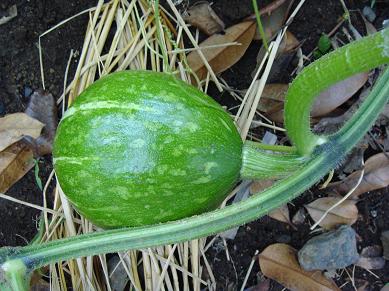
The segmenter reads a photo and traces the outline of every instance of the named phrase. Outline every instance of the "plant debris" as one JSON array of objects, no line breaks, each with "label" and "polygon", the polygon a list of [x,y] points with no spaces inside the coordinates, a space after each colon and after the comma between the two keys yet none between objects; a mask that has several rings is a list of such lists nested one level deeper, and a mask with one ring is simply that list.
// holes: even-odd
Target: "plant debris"
[{"label": "plant debris", "polygon": [[39,136],[44,125],[38,120],[24,113],[13,113],[15,114],[10,114],[0,119],[0,151],[2,151],[11,145],[20,140],[25,136],[29,136],[34,139]]},{"label": "plant debris", "polygon": [[[317,117],[325,115],[339,107],[357,92],[366,82],[368,78],[368,73],[361,73],[342,81],[330,87],[318,95],[312,107],[311,114],[312,117]],[[285,96],[289,86],[286,84],[279,84],[270,84],[266,85],[261,99],[259,104],[258,109],[263,112],[272,120],[279,123],[283,123],[283,111]]]},{"label": "plant debris", "polygon": [[219,18],[212,8],[210,3],[206,2],[199,2],[189,8],[184,14],[183,19],[192,25],[199,29],[204,33],[209,36],[220,32],[224,30],[225,26],[224,22]]},{"label": "plant debris", "polygon": [[0,152],[0,192],[3,193],[7,191],[10,187],[20,179],[34,166],[33,153],[32,149],[28,146],[22,141],[20,141],[3,150],[5,151]]},{"label": "plant debris", "polygon": [[290,216],[289,211],[287,204],[285,204],[280,207],[275,209],[270,212],[269,212],[268,216],[281,222],[287,223],[288,224],[294,227],[290,220]]},{"label": "plant debris", "polygon": [[320,271],[306,271],[301,268],[296,258],[298,252],[293,248],[286,244],[277,243],[269,246],[259,255],[259,262],[262,273],[266,276],[278,282],[287,288],[293,290],[317,291],[326,290],[340,290],[331,279],[326,278]]},{"label": "plant debris", "polygon": [[45,125],[43,129],[42,134],[36,139],[27,138],[27,141],[31,144],[36,155],[41,156],[52,153],[52,146],[58,122],[57,109],[55,101],[53,95],[45,91],[38,90],[33,93],[30,99],[29,103],[25,112],[30,116],[40,121]]},{"label": "plant debris", "polygon": [[[385,187],[389,185],[389,160],[384,153],[380,153],[371,157],[366,161],[364,169],[364,173],[362,181],[352,194],[352,197],[357,197],[362,194],[371,191]],[[360,171],[356,171],[351,174],[345,179],[341,181],[329,184],[328,189],[336,192],[339,194],[344,195],[356,186],[358,180],[361,174],[361,169]]]},{"label": "plant debris", "polygon": [[[293,1],[289,0],[277,0],[279,1],[274,1],[265,7],[260,10],[261,20],[264,30],[265,36],[267,40],[271,39],[281,28],[284,24],[291,5]],[[261,40],[262,38],[259,32],[259,30],[257,27],[254,39],[257,40]],[[255,19],[255,14],[249,18]]]},{"label": "plant debris", "polygon": [[[326,229],[331,229],[336,227],[341,224],[345,224],[352,225],[357,221],[358,217],[358,210],[356,206],[354,201],[346,200],[337,207],[331,210],[319,224],[322,227]],[[341,198],[335,197],[324,197],[316,200],[305,206],[305,207],[312,218],[315,222],[319,221],[328,209],[337,203],[341,200]]]},{"label": "plant debris", "polygon": [[8,22],[14,18],[18,15],[17,10],[17,6],[15,5],[13,5],[8,8],[7,13],[8,15],[0,18],[0,25],[2,25]]},{"label": "plant debris", "polygon": [[[256,26],[254,21],[246,21],[230,27],[226,29],[224,34],[215,34],[211,36],[199,45],[206,59],[215,73],[216,74],[220,73],[226,70],[236,63],[245,53],[253,38]],[[207,69],[197,51],[192,51],[187,57],[188,65],[201,81],[207,76]],[[233,44],[236,42],[240,44]]]},{"label": "plant debris", "polygon": [[359,260],[354,264],[365,269],[374,270],[381,269],[385,266],[386,262],[384,258],[382,256],[382,247],[378,245],[373,245],[375,246],[370,246],[366,247],[361,251]]},{"label": "plant debris", "polygon": [[335,84],[330,87],[321,93],[316,98],[312,107],[311,113],[312,117],[322,116],[332,111],[337,108],[351,97],[365,84],[368,79],[368,73],[363,73],[357,74]]}]

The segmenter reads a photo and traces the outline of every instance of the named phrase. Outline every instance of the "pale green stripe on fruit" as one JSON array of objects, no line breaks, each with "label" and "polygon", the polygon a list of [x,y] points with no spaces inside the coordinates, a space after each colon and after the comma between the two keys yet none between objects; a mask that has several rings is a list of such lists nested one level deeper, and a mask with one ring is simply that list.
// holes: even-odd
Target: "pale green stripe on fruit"
[{"label": "pale green stripe on fruit", "polygon": [[92,110],[103,109],[111,109],[128,110],[132,110],[150,112],[158,112],[153,108],[148,106],[136,104],[134,103],[126,103],[110,101],[93,101],[95,102],[84,103],[78,106],[74,106],[68,109],[65,113],[62,119],[62,121],[67,118],[79,112]]},{"label": "pale green stripe on fruit", "polygon": [[98,157],[56,157],[54,158],[53,159],[53,163],[54,165],[59,162],[64,162],[69,163],[82,165],[82,162],[88,160],[92,160],[97,161],[101,159]]}]

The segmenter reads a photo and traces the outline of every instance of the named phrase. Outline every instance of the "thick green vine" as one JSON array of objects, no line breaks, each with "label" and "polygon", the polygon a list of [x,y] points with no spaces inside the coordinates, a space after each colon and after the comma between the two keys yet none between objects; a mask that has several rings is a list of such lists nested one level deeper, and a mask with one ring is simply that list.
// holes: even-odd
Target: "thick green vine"
[{"label": "thick green vine", "polygon": [[232,227],[251,221],[289,201],[311,186],[337,165],[344,156],[368,130],[388,100],[389,94],[389,70],[385,71],[370,94],[359,109],[337,134],[323,137],[315,135],[311,132],[309,124],[309,111],[314,98],[320,91],[337,81],[351,75],[389,62],[389,28],[372,36],[351,44],[328,55],[306,68],[296,79],[289,90],[285,112],[285,117],[288,133],[299,154],[305,158],[300,158],[291,153],[285,158],[272,154],[254,156],[258,149],[250,143],[246,144],[245,150],[252,153],[246,156],[241,173],[243,178],[259,177],[253,172],[271,159],[277,159],[289,165],[292,174],[267,190],[244,201],[215,211],[173,222],[150,226],[136,228],[105,231],[21,248],[5,248],[0,251],[0,290],[26,290],[26,276],[35,269],[56,261],[72,259],[77,257],[149,247],[184,241],[217,233]]}]

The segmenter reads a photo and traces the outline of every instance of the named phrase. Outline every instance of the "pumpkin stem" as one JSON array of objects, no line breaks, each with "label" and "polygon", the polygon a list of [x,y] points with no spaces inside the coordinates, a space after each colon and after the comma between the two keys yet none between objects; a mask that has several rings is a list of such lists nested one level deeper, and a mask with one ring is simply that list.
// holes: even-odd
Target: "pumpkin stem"
[{"label": "pumpkin stem", "polygon": [[248,141],[246,141],[243,146],[242,155],[242,165],[240,173],[242,179],[258,179],[281,178],[286,176],[302,166],[307,160],[307,159],[293,152],[294,148],[293,147],[279,146],[274,146]]}]

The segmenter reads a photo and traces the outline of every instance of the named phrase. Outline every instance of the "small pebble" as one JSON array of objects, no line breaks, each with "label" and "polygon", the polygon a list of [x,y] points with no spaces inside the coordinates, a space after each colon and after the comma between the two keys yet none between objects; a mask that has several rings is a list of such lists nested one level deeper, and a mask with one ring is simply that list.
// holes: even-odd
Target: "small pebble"
[{"label": "small pebble", "polygon": [[349,225],[344,225],[335,230],[319,235],[309,240],[298,253],[298,259],[302,268],[309,271],[316,270],[330,270],[344,268],[358,261],[359,257],[356,245],[356,233]]},{"label": "small pebble", "polygon": [[383,28],[385,28],[389,27],[389,19],[385,19],[382,24],[383,26]]},{"label": "small pebble", "polygon": [[30,97],[33,92],[32,88],[26,85],[25,85],[23,89],[23,97],[26,98]]},{"label": "small pebble", "polygon": [[369,22],[374,22],[374,21],[376,17],[376,15],[372,8],[368,6],[365,6],[363,9],[362,14],[363,12],[363,14]]}]

